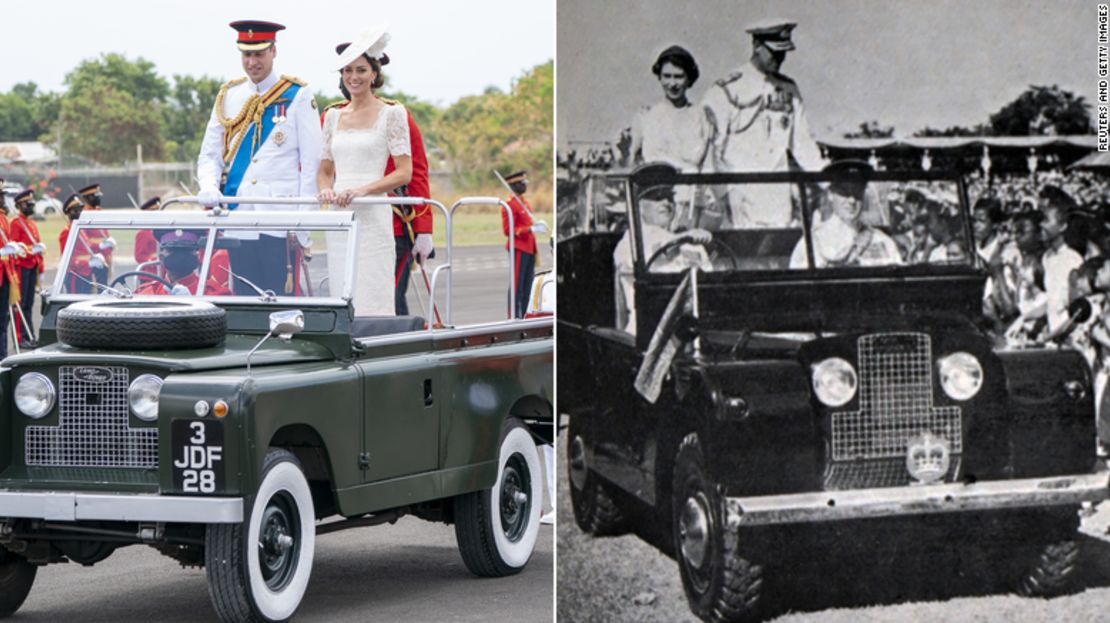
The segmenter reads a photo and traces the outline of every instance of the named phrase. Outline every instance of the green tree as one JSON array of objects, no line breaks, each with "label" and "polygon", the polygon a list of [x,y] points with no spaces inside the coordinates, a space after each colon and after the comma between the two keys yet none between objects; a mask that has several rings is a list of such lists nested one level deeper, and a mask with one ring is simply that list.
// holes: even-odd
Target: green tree
[{"label": "green tree", "polygon": [[30,141],[38,138],[35,130],[33,110],[32,105],[16,92],[0,94],[0,141]]},{"label": "green tree", "polygon": [[0,141],[34,141],[47,134],[57,117],[58,94],[39,92],[36,84],[31,81],[13,85],[11,92],[0,95]]},{"label": "green tree", "polygon": [[69,92],[61,100],[59,121],[62,153],[77,155],[99,163],[118,163],[134,159],[137,144],[143,146],[145,159],[157,160],[163,158],[163,121],[158,107],[140,103],[129,93],[104,84],[83,89],[79,97]]},{"label": "green tree", "polygon": [[461,98],[441,114],[436,125],[436,135],[443,150],[451,163],[454,182],[463,188],[480,187],[489,183],[492,170],[529,169],[534,180],[550,176],[552,168],[550,150],[552,141],[554,84],[553,61],[532,68],[515,81],[510,93],[506,94],[495,88],[489,88],[481,95]]},{"label": "green tree", "polygon": [[206,126],[211,114],[215,99],[222,84],[221,80],[206,75],[199,78],[175,74],[167,105],[163,107],[164,136],[166,141],[165,150],[167,157],[179,161],[189,161],[197,158]]},{"label": "green tree", "polygon": [[169,85],[165,78],[157,74],[153,63],[142,58],[131,61],[121,54],[103,54],[97,59],[86,59],[66,75],[67,96],[80,94],[96,87],[108,87],[129,94],[136,102],[144,104],[164,101],[170,94]]}]

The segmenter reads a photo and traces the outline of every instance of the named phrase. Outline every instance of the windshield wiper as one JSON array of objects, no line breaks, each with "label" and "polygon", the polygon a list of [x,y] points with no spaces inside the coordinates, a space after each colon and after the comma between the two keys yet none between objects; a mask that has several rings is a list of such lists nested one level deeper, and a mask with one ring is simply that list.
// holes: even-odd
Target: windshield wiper
[{"label": "windshield wiper", "polygon": [[228,269],[229,275],[251,287],[259,296],[263,302],[272,302],[277,300],[276,294],[271,290],[263,290],[248,279]]},{"label": "windshield wiper", "polygon": [[86,279],[75,273],[71,275],[85,283],[95,287],[100,288],[102,292],[105,291],[109,292],[117,298],[131,298],[132,296],[131,291],[123,291]]}]

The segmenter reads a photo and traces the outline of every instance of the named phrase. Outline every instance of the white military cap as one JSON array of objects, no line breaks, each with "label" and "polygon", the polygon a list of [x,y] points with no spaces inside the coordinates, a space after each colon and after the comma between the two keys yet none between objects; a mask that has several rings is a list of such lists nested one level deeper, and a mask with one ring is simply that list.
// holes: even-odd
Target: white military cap
[{"label": "white military cap", "polygon": [[761,20],[751,24],[746,28],[746,32],[752,35],[753,39],[765,44],[771,49],[777,51],[788,51],[796,49],[791,39],[791,34],[797,23],[791,20],[780,18],[770,18]]}]

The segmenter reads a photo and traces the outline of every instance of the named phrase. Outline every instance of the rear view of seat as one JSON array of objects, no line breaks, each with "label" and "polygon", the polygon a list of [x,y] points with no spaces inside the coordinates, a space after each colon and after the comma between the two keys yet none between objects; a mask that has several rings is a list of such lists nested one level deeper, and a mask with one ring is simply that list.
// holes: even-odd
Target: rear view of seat
[{"label": "rear view of seat", "polygon": [[352,323],[352,337],[357,338],[371,337],[422,330],[425,326],[425,320],[419,316],[366,316],[362,317],[355,317]]}]

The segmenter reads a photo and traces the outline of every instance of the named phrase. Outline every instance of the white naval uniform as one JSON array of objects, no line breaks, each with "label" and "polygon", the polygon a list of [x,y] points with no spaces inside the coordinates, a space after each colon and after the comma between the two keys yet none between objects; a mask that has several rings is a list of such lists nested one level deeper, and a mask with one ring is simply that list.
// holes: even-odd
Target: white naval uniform
[{"label": "white naval uniform", "polygon": [[[317,191],[316,181],[322,136],[318,112],[313,105],[313,96],[308,86],[302,86],[291,103],[286,104],[285,121],[276,125],[265,141],[260,144],[242,178],[236,196],[259,196],[272,197],[315,196]],[[224,129],[214,108],[208,122],[198,158],[197,175],[201,190],[219,191],[224,165],[222,149]],[[228,119],[236,117],[251,95],[265,93],[279,81],[279,74],[273,72],[258,85],[248,80],[229,88],[225,94],[223,116]],[[295,210],[298,206],[283,206],[239,204],[237,210]],[[250,145],[244,140],[239,149],[250,149]],[[280,130],[283,139],[279,145],[276,136]],[[315,204],[301,208],[316,208]]]},{"label": "white naval uniform", "polygon": [[[790,165],[788,151],[804,170],[819,170],[825,166],[819,148],[810,133],[801,96],[795,83],[781,74],[764,74],[749,62],[737,71],[714,84],[703,97],[701,106],[706,125],[710,167],[717,172],[756,172],[787,171]],[[792,216],[789,185],[735,185],[728,190],[733,227],[785,227],[790,223]]]}]

